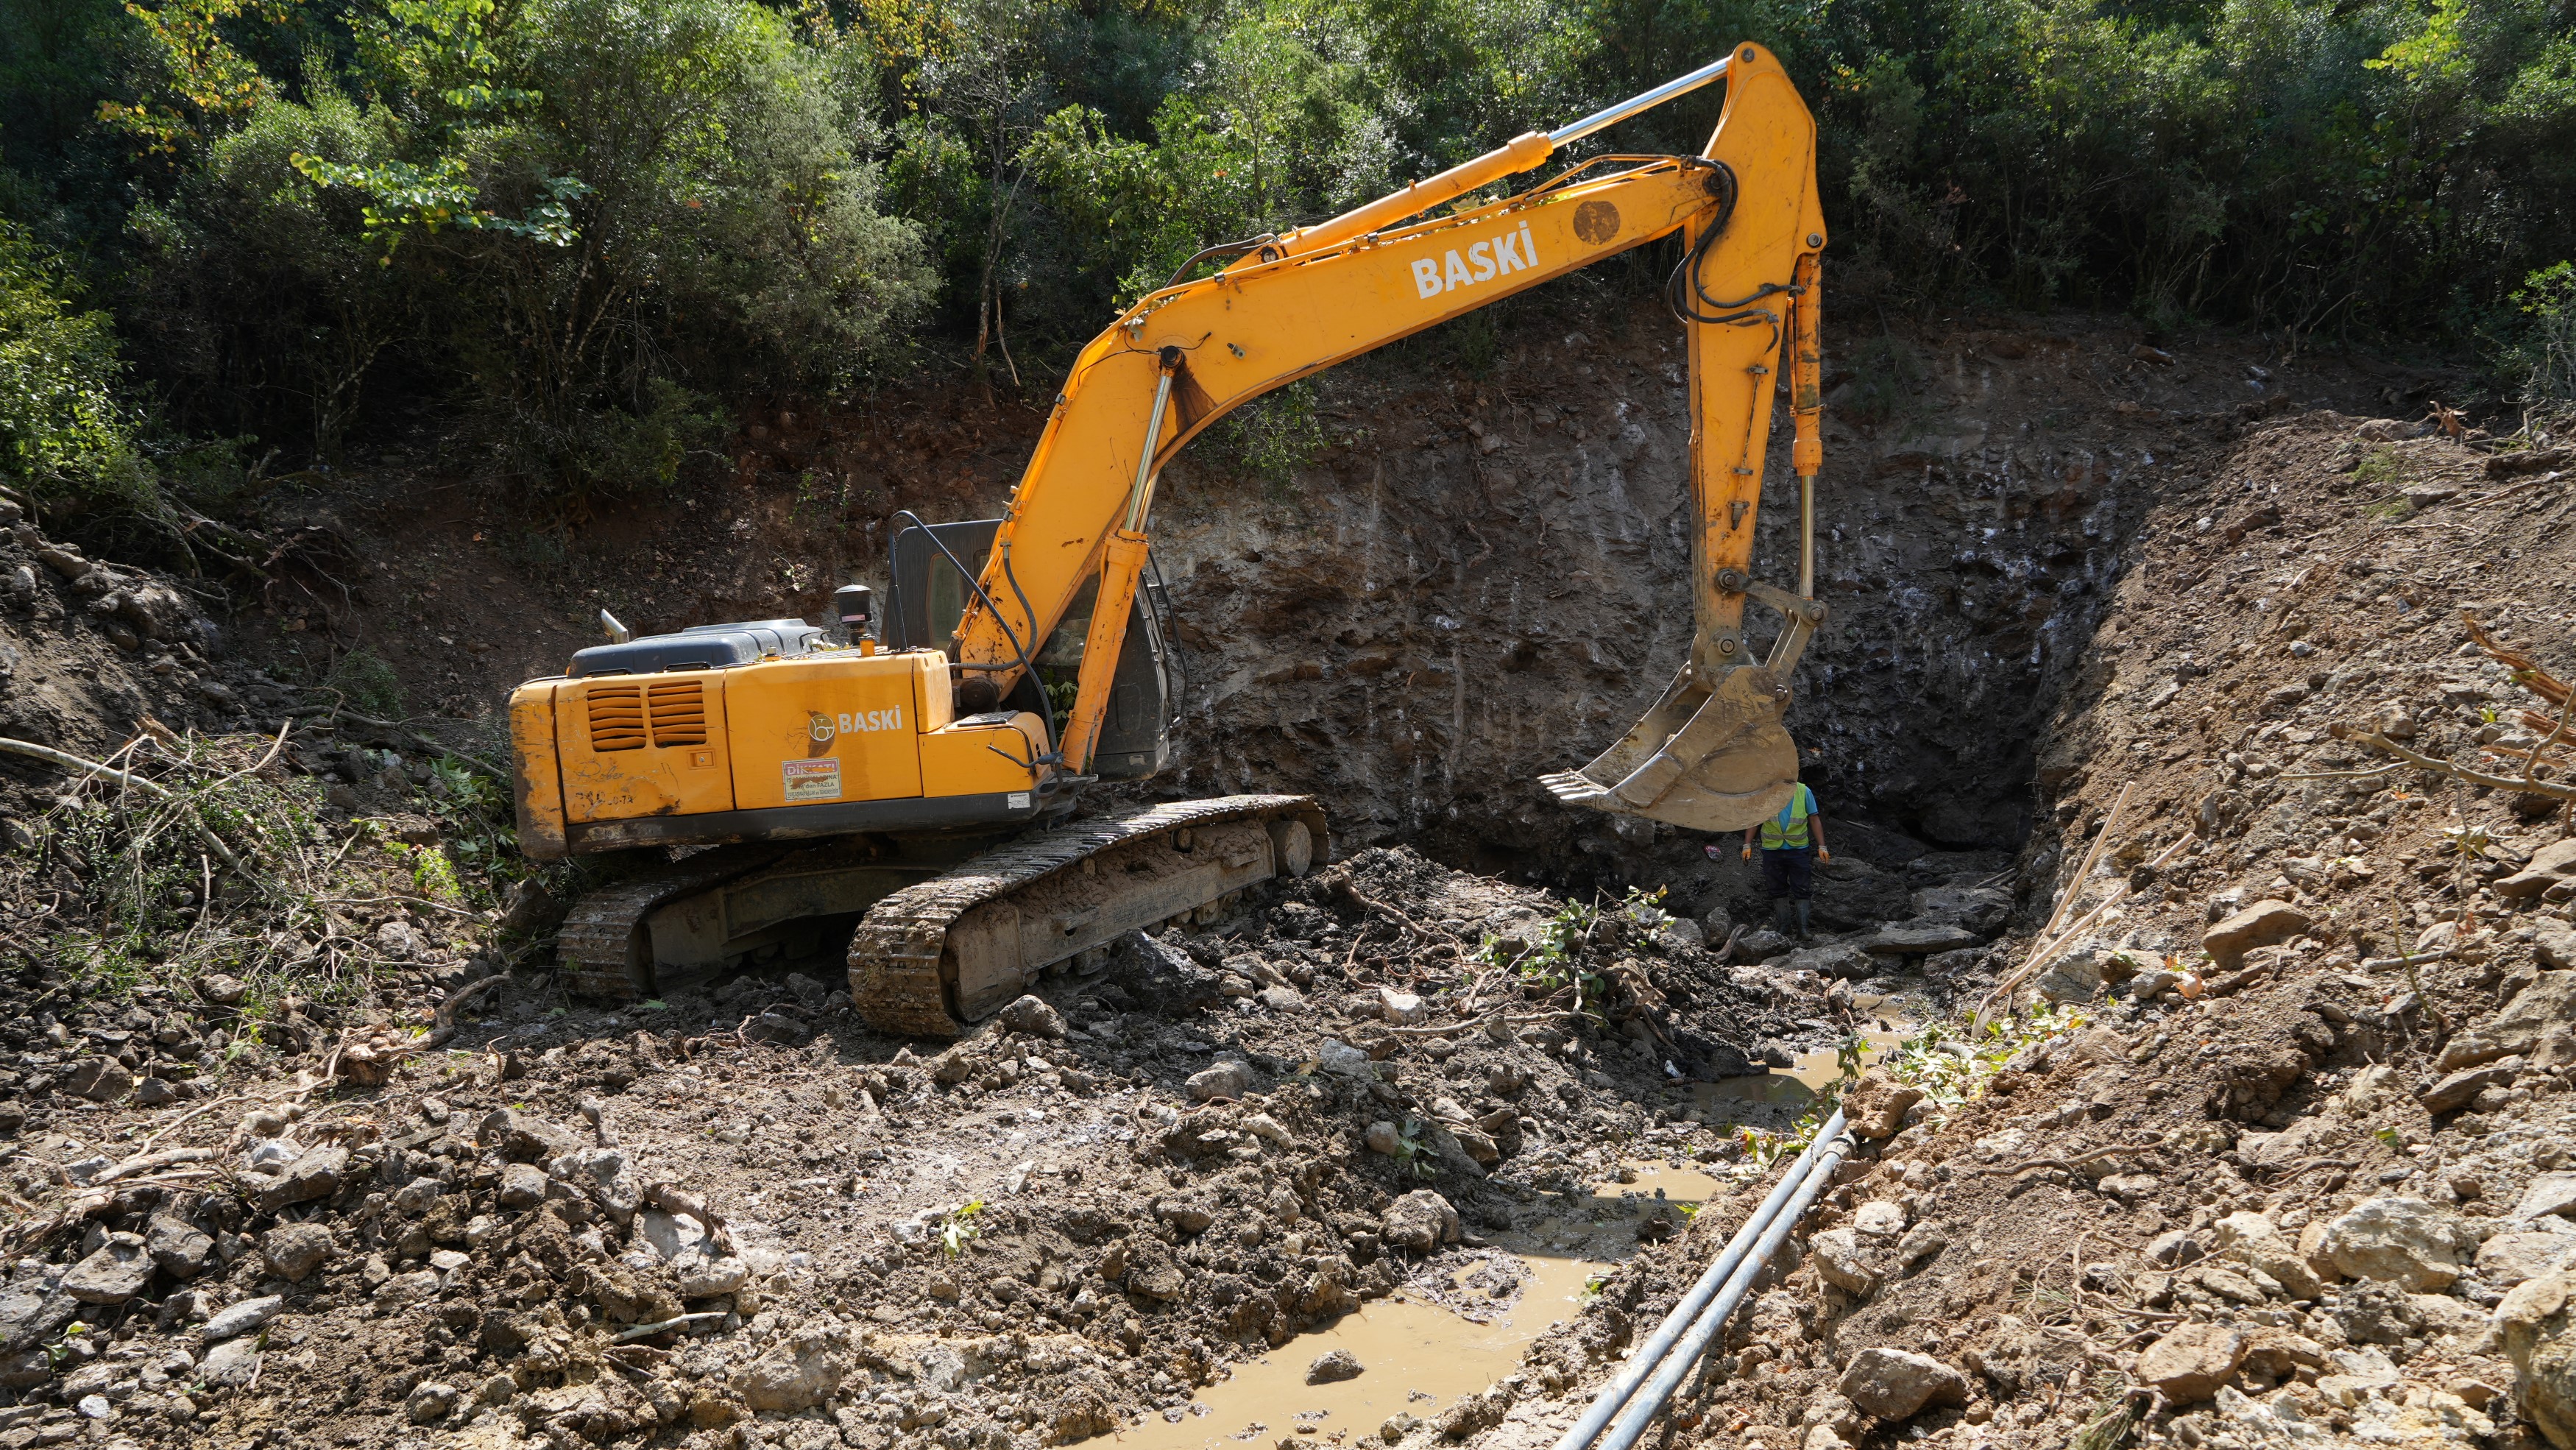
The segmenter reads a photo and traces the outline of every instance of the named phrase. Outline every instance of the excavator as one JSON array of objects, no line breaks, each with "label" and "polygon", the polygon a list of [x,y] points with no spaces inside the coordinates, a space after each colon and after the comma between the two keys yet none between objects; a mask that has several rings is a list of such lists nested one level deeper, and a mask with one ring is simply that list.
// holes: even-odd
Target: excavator
[{"label": "excavator", "polygon": [[[1182,446],[1234,407],[1342,361],[1654,240],[1678,233],[1681,258],[1666,287],[1688,342],[1694,634],[1689,656],[1641,722],[1583,766],[1542,778],[1564,804],[1722,833],[1775,815],[1797,779],[1797,749],[1783,725],[1793,667],[1825,612],[1814,592],[1814,480],[1820,464],[1819,261],[1826,237],[1816,191],[1813,119],[1773,54],[1746,43],[1714,63],[1553,132],[1529,132],[1482,156],[1318,224],[1209,248],[1125,311],[1078,355],[1003,518],[933,524],[899,513],[885,610],[863,584],[835,592],[836,631],[790,619],[707,625],[636,638],[603,611],[610,642],[576,651],[565,674],[520,685],[508,703],[519,841],[537,861],[621,851],[642,864],[577,900],[557,939],[565,977],[586,995],[647,996],[748,966],[846,949],[852,1002],[879,1031],[954,1037],[1020,995],[1043,972],[1093,968],[1125,931],[1220,917],[1248,887],[1308,872],[1329,853],[1325,814],[1304,795],[1242,795],[1075,812],[1086,787],[1153,776],[1169,761],[1178,665],[1148,534],[1158,475]],[[1722,119],[1699,156],[1596,154],[1516,193],[1489,194],[1579,140],[1689,91],[1723,81]],[[1752,578],[1753,537],[1775,397],[1785,369],[1802,516],[1796,590]],[[1763,659],[1747,638],[1748,600],[1782,618]]]}]

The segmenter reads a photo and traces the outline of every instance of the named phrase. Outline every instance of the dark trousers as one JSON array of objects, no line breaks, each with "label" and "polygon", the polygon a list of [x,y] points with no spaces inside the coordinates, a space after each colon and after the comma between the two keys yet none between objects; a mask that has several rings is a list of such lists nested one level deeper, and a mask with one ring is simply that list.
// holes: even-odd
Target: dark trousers
[{"label": "dark trousers", "polygon": [[1760,855],[1766,896],[1774,901],[1783,900],[1804,901],[1811,900],[1815,850],[1811,847],[1761,848]]}]

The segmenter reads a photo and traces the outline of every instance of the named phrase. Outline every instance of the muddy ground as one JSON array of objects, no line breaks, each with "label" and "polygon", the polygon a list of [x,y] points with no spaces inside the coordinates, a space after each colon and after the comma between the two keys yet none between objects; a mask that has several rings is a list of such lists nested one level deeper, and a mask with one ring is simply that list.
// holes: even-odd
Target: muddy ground
[{"label": "muddy ground", "polygon": [[[114,765],[131,780],[9,760],[0,895],[16,974],[0,982],[8,1269],[0,1316],[0,1443],[1038,1445],[1189,1429],[1237,1364],[1305,1360],[1299,1336],[1396,1297],[1522,1325],[1517,1369],[1384,1422],[1204,1423],[1247,1442],[1531,1445],[1552,1436],[1757,1199],[1811,1104],[1806,1090],[1719,1094],[1717,1085],[1945,1022],[1879,1060],[1881,1124],[1664,1431],[1672,1441],[1761,1446],[2532,1443],[2559,1420],[2556,1300],[2576,1119],[2565,1098],[2576,868],[2557,801],[2386,763],[2356,728],[2482,773],[2518,774],[2558,708],[2469,638],[2461,614],[2563,679],[2576,664],[2564,462],[2369,414],[2423,381],[2357,361],[2281,375],[2240,340],[2164,351],[2102,324],[2016,323],[1925,343],[1899,401],[1834,441],[1846,533],[1826,557],[1841,632],[1812,648],[1800,711],[1838,846],[1809,943],[1769,935],[1742,870],[1684,840],[1551,816],[1525,781],[1652,694],[1679,643],[1673,420],[1650,339],[1518,342],[1597,372],[1539,399],[1499,381],[1370,374],[1324,402],[1363,421],[1290,488],[1181,477],[1164,537],[1196,662],[1184,789],[1313,789],[1346,822],[1336,863],[1208,927],[1135,938],[954,1046],[867,1035],[824,961],[616,1010],[563,997],[548,969],[548,924],[578,880],[514,867],[481,720],[508,682],[554,665],[596,603],[660,572],[674,625],[810,599],[868,547],[859,513],[904,500],[987,507],[1017,448],[928,409],[746,429],[727,527],[672,531],[648,514],[513,539],[389,469],[302,510],[271,589],[225,593],[70,550],[24,519],[1,549],[10,735]],[[1535,1255],[1575,1223],[1601,1265],[1586,1293],[1525,1315]],[[1700,1172],[1707,1203],[1619,1197],[1622,1177]],[[1478,546],[1553,511],[1545,551]],[[873,456],[884,495],[817,496]]]}]

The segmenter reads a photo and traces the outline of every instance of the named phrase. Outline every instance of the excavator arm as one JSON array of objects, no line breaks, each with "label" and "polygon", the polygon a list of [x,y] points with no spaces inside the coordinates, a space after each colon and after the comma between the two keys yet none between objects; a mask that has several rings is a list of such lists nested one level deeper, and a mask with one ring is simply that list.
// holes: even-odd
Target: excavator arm
[{"label": "excavator arm", "polygon": [[[1818,465],[1817,264],[1826,239],[1814,181],[1814,122],[1774,56],[1745,44],[1718,63],[1555,133],[1525,135],[1485,156],[1320,225],[1258,242],[1214,274],[1145,296],[1079,354],[1008,511],[956,635],[956,667],[1005,694],[1085,593],[1093,593],[1075,700],[1048,765],[1080,777],[1095,749],[1146,548],[1155,481],[1175,452],[1229,410],[1297,379],[1660,237],[1679,233],[1686,252],[1671,288],[1688,337],[1695,636],[1689,658],[1642,723],[1587,766],[1546,779],[1562,801],[1709,830],[1737,829],[1777,812],[1796,776],[1796,749],[1781,724],[1791,666],[1822,614],[1812,583],[1812,481]],[[1422,220],[1408,220],[1540,164],[1571,140],[1721,77],[1729,87],[1721,121],[1700,157],[1598,157],[1518,195]],[[1783,367],[1789,375],[1806,540],[1795,594],[1751,579],[1752,545],[1773,403]],[[1787,622],[1768,658],[1753,662],[1743,634],[1747,598],[1774,606]]]}]

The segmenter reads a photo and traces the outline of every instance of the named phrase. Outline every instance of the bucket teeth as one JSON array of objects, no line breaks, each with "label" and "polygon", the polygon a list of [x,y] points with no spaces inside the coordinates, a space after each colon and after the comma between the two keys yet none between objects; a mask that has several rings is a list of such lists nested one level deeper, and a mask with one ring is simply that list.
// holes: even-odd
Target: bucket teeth
[{"label": "bucket teeth", "polygon": [[1547,773],[1538,779],[1560,803],[1616,811],[1624,809],[1603,786],[1577,771]]}]

